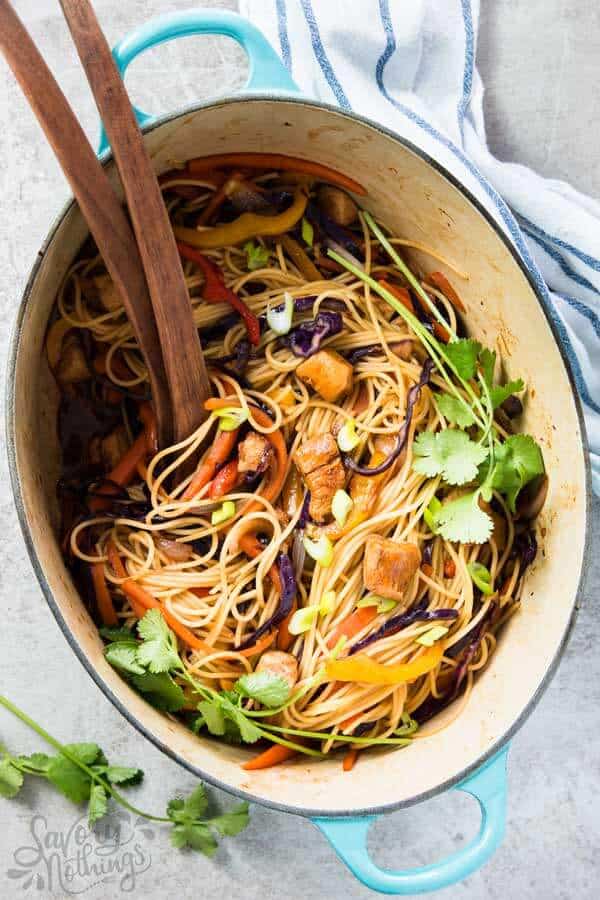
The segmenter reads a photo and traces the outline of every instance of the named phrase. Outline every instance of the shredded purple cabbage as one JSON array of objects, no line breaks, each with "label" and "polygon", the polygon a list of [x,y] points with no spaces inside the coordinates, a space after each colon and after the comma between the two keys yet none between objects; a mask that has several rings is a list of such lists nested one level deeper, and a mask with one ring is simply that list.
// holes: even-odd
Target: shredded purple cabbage
[{"label": "shredded purple cabbage", "polygon": [[288,346],[297,357],[307,358],[318,352],[324,339],[341,332],[343,324],[341,313],[321,310],[315,319],[304,322],[295,327],[281,341]]},{"label": "shredded purple cabbage", "polygon": [[480,645],[486,630],[486,628],[496,611],[496,604],[493,600],[475,630],[470,641],[465,649],[461,660],[454,672],[454,678],[453,689],[450,694],[450,699],[453,700],[458,696],[463,681],[466,676],[469,664],[475,655]]},{"label": "shredded purple cabbage", "polygon": [[372,634],[367,636],[350,648],[349,655],[353,655],[369,646],[376,641],[394,634],[417,621],[431,621],[452,620],[458,618],[458,611],[454,609],[427,610],[427,598],[423,598],[416,607],[403,613],[391,618]]},{"label": "shredded purple cabbage", "polygon": [[222,338],[230,328],[234,326],[239,322],[240,318],[239,313],[229,313],[221,317],[215,324],[199,329],[199,333],[201,342],[206,343]]},{"label": "shredded purple cabbage", "polygon": [[430,565],[432,564],[433,541],[428,541],[424,543],[422,551],[422,563]]},{"label": "shredded purple cabbage", "polygon": [[534,561],[536,557],[538,548],[537,540],[534,531],[530,530],[516,536],[514,543],[514,548],[520,558],[520,576],[522,576],[526,570]]},{"label": "shredded purple cabbage", "polygon": [[285,553],[279,553],[277,560],[282,588],[278,606],[274,614],[267,620],[240,645],[236,650],[243,650],[254,645],[266,633],[279,625],[291,612],[297,589],[293,566],[289,556]]},{"label": "shredded purple cabbage", "polygon": [[312,200],[307,204],[306,215],[307,219],[322,233],[338,244],[355,257],[359,257],[361,253],[358,236],[349,230],[338,224],[323,212],[319,208]]},{"label": "shredded purple cabbage", "polygon": [[304,529],[308,521],[309,515],[309,508],[311,497],[310,491],[306,491],[304,497],[301,512],[296,527],[298,529]]},{"label": "shredded purple cabbage", "polygon": [[346,355],[346,360],[353,365],[364,357],[378,352],[382,353],[382,348],[380,344],[373,344],[357,348]]},{"label": "shredded purple cabbage", "polygon": [[422,388],[429,382],[434,365],[434,361],[429,358],[424,362],[418,382],[410,388],[407,397],[407,404],[405,420],[398,433],[396,445],[388,457],[379,465],[371,468],[358,464],[347,454],[343,460],[346,467],[352,471],[365,476],[374,476],[387,471],[401,454],[407,442],[414,408],[420,396]]}]

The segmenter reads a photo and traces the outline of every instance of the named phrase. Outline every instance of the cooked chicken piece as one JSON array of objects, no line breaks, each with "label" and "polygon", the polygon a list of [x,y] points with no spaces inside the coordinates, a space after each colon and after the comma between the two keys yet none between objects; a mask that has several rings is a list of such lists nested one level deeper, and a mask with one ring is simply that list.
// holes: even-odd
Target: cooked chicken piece
[{"label": "cooked chicken piece", "polygon": [[363,577],[364,583],[368,590],[378,595],[396,600],[401,600],[407,585],[420,566],[421,560],[421,553],[416,545],[409,543],[400,543],[393,540],[376,535],[371,535],[367,538],[363,562]]},{"label": "cooked chicken piece", "polygon": [[267,672],[284,680],[292,690],[295,685],[298,677],[298,663],[296,659],[292,654],[281,651],[268,651],[262,655],[255,669],[256,672]]},{"label": "cooked chicken piece", "polygon": [[337,490],[343,488],[345,483],[345,470],[339,457],[331,463],[319,467],[305,477],[306,486],[310,492],[309,514],[314,521],[323,522],[331,512],[332,500]]},{"label": "cooked chicken piece", "polygon": [[335,492],[345,485],[345,471],[339,455],[337,444],[331,432],[316,436],[306,441],[295,453],[295,462],[303,477],[311,496],[309,510],[311,518],[318,522],[323,522],[331,511],[331,505]]},{"label": "cooked chicken piece", "polygon": [[58,380],[63,383],[72,383],[87,380],[91,374],[84,351],[78,336],[75,332],[70,332],[65,337],[62,344],[60,359],[56,368],[55,373]]},{"label": "cooked chicken piece", "polygon": [[120,295],[118,289],[109,275],[99,275],[92,278],[93,284],[97,291],[101,303],[105,310],[109,311],[113,311],[122,307],[123,303]]},{"label": "cooked chicken piece", "polygon": [[238,466],[238,471],[242,474],[246,473],[261,474],[266,471],[271,463],[273,456],[273,449],[269,440],[264,436],[254,431],[250,431],[244,439],[239,443],[238,448],[239,459]]},{"label": "cooked chicken piece", "polygon": [[119,425],[105,437],[101,440],[101,450],[102,460],[107,469],[112,470],[125,454],[129,447],[129,441],[126,429],[124,425]]},{"label": "cooked chicken piece", "polygon": [[316,391],[328,402],[335,402],[344,395],[350,392],[352,387],[353,371],[352,365],[341,357],[337,352],[330,350],[321,350],[308,358],[296,368],[296,375]]},{"label": "cooked chicken piece", "polygon": [[319,467],[331,462],[339,455],[336,440],[330,432],[327,432],[304,441],[304,442],[296,451],[294,457],[297,466],[301,473],[305,476]]}]

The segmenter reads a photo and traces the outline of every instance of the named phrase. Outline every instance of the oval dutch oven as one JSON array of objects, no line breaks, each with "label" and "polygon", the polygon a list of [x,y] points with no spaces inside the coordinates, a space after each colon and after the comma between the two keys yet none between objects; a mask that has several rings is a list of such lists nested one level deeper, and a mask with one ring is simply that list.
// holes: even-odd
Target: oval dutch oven
[{"label": "oval dutch oven", "polygon": [[[45,330],[58,287],[88,232],[76,203],[70,203],[55,224],[35,264],[20,309],[8,371],[8,441],[12,483],[23,532],[40,585],[63,632],[88,672],[121,713],[161,750],[202,779],[251,801],[312,819],[350,869],[367,887],[387,893],[410,894],[436,889],[458,881],[483,864],[497,848],[505,829],[507,752],[509,740],[533,708],[553,674],[572,626],[586,553],[589,483],[582,417],[568,360],[558,342],[546,290],[510,215],[471,166],[474,193],[436,160],[449,158],[450,143],[409,113],[406,118],[412,139],[392,133],[367,120],[300,96],[286,69],[260,32],[238,15],[221,11],[197,10],[154,19],[124,40],[114,52],[121,71],[144,49],[179,36],[202,33],[229,35],[243,46],[250,59],[250,80],[240,96],[194,106],[155,120],[136,109],[157,173],[195,156],[234,151],[270,151],[312,159],[358,178],[368,190],[367,205],[397,233],[423,240],[471,274],[460,290],[469,311],[469,329],[478,340],[501,349],[510,375],[524,376],[535,399],[526,409],[524,427],[542,444],[550,479],[549,495],[539,522],[543,551],[525,579],[523,608],[510,622],[487,671],[477,680],[466,709],[447,728],[394,754],[363,756],[350,782],[337,759],[314,762],[301,759],[262,772],[246,773],[240,766],[249,751],[199,738],[150,707],[126,685],[104,660],[101,641],[64,565],[56,535],[58,516],[55,492],[60,460],[56,432],[57,392],[43,353]],[[369,858],[366,846],[368,829],[377,815],[415,804],[453,787],[468,792],[480,801],[481,829],[468,846],[440,862],[408,872],[381,871]],[[118,184],[110,154],[103,141],[102,159],[114,183]],[[427,270],[431,260],[416,253],[414,261]]]}]

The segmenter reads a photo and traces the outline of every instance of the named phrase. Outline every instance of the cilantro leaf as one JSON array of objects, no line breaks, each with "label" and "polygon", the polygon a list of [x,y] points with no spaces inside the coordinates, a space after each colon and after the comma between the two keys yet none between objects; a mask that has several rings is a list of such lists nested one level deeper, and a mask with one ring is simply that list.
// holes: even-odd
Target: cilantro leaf
[{"label": "cilantro leaf", "polygon": [[225,721],[222,709],[220,703],[212,701],[203,701],[198,704],[198,709],[202,717],[203,722],[206,726],[209,732],[214,735],[221,736],[225,733]]},{"label": "cilantro leaf", "polygon": [[137,690],[144,694],[147,700],[156,708],[163,711],[175,712],[181,709],[186,701],[182,688],[165,672],[156,674],[147,672],[142,675],[132,675],[131,682]]},{"label": "cilantro leaf", "polygon": [[93,784],[90,791],[88,805],[88,822],[90,827],[107,813],[108,804],[106,791],[100,784]]},{"label": "cilantro leaf", "polygon": [[437,513],[435,517],[439,533],[447,540],[464,543],[483,543],[489,540],[493,527],[492,518],[478,506],[479,492],[475,492],[466,494],[455,500],[445,503]]},{"label": "cilantro leaf", "polygon": [[[73,762],[61,753],[51,759],[46,773],[48,779],[63,795],[76,804],[80,804],[89,800],[92,783],[90,776]],[[74,755],[82,762],[88,763],[88,759],[80,758],[75,752]],[[71,745],[70,750],[75,745]]]},{"label": "cilantro leaf", "polygon": [[440,412],[449,423],[455,424],[462,428],[467,428],[475,423],[475,418],[471,410],[461,403],[457,398],[445,393],[443,394],[434,394],[435,402]]},{"label": "cilantro leaf", "polygon": [[492,487],[506,496],[510,510],[514,513],[516,509],[516,499],[521,489],[535,477],[544,473],[544,464],[541,449],[532,436],[524,434],[509,435],[504,443],[497,445],[495,453],[495,465],[492,477]]},{"label": "cilantro leaf", "polygon": [[116,669],[126,673],[141,675],[145,674],[145,670],[138,660],[137,653],[139,643],[133,639],[126,641],[118,641],[105,647],[104,651],[104,655],[108,662]]},{"label": "cilantro leaf", "polygon": [[501,405],[509,396],[523,391],[525,386],[521,378],[516,380],[507,382],[505,385],[496,385],[490,389],[490,393],[493,409],[495,409]]},{"label": "cilantro leaf", "polygon": [[255,725],[253,721],[246,717],[241,709],[233,704],[225,698],[222,702],[223,714],[229,719],[238,727],[242,740],[246,743],[254,743],[263,736],[262,730]]},{"label": "cilantro leaf", "polygon": [[270,251],[265,247],[259,244],[255,244],[254,241],[248,241],[243,248],[247,258],[247,268],[251,271],[265,267],[269,261],[270,255]]},{"label": "cilantro leaf", "polygon": [[167,625],[164,618],[158,609],[151,609],[138,622],[137,629],[142,641],[137,650],[137,659],[140,664],[147,667],[151,673],[157,674],[182,667],[177,647],[175,635]]},{"label": "cilantro leaf", "polygon": [[413,470],[432,478],[441,474],[448,484],[461,485],[475,479],[478,473],[478,467],[487,456],[487,449],[471,440],[463,431],[447,429],[436,433],[426,431],[418,435],[414,443],[414,453]]},{"label": "cilantro leaf", "polygon": [[176,798],[170,801],[167,808],[167,815],[175,822],[181,823],[187,821],[192,821],[201,817],[205,814],[208,807],[208,800],[204,786],[201,782],[187,799],[180,798]]},{"label": "cilantro leaf", "polygon": [[494,372],[496,361],[496,353],[484,347],[479,354],[479,360],[481,367],[483,379],[490,390],[492,389]]},{"label": "cilantro leaf", "polygon": [[206,824],[202,823],[184,823],[174,825],[171,834],[171,842],[173,846],[180,849],[184,847],[189,847],[209,857],[213,856],[218,846],[215,838]]},{"label": "cilantro leaf", "polygon": [[99,630],[100,635],[108,641],[114,642],[123,641],[135,641],[135,634],[129,629],[124,627],[110,628],[111,627],[102,626]]},{"label": "cilantro leaf", "polygon": [[268,708],[275,708],[284,704],[289,698],[291,691],[289,684],[284,679],[269,672],[264,671],[247,674],[240,677],[235,684],[235,690],[244,697],[248,697],[257,701]]},{"label": "cilantro leaf", "polygon": [[454,367],[460,378],[467,381],[474,377],[476,370],[477,360],[482,348],[481,343],[471,338],[466,339],[461,339],[448,343],[445,347],[445,355]]},{"label": "cilantro leaf", "polygon": [[103,767],[93,767],[96,772],[102,775],[112,784],[118,784],[124,787],[133,786],[138,784],[143,780],[144,774],[143,770],[132,767],[107,765]]},{"label": "cilantro leaf", "polygon": [[0,763],[0,796],[7,798],[12,798],[18,794],[23,784],[24,780],[23,774],[13,763],[9,757],[5,757]]},{"label": "cilantro leaf", "polygon": [[18,762],[26,766],[28,770],[34,774],[44,775],[47,771],[50,763],[51,757],[43,753],[34,753],[28,756],[18,756]]},{"label": "cilantro leaf", "polygon": [[243,802],[228,812],[209,820],[211,825],[223,836],[235,836],[248,826],[249,821],[248,802]]}]

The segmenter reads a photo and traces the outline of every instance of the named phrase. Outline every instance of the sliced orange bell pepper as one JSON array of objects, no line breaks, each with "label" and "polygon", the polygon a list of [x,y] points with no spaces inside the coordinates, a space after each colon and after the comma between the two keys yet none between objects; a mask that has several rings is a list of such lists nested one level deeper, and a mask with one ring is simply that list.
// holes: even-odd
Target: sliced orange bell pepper
[{"label": "sliced orange bell pepper", "polygon": [[326,673],[329,680],[385,685],[390,685],[411,682],[435,668],[441,662],[444,647],[439,641],[412,662],[393,665],[386,665],[379,663],[365,655],[359,655],[338,660],[329,660],[326,664]]}]

